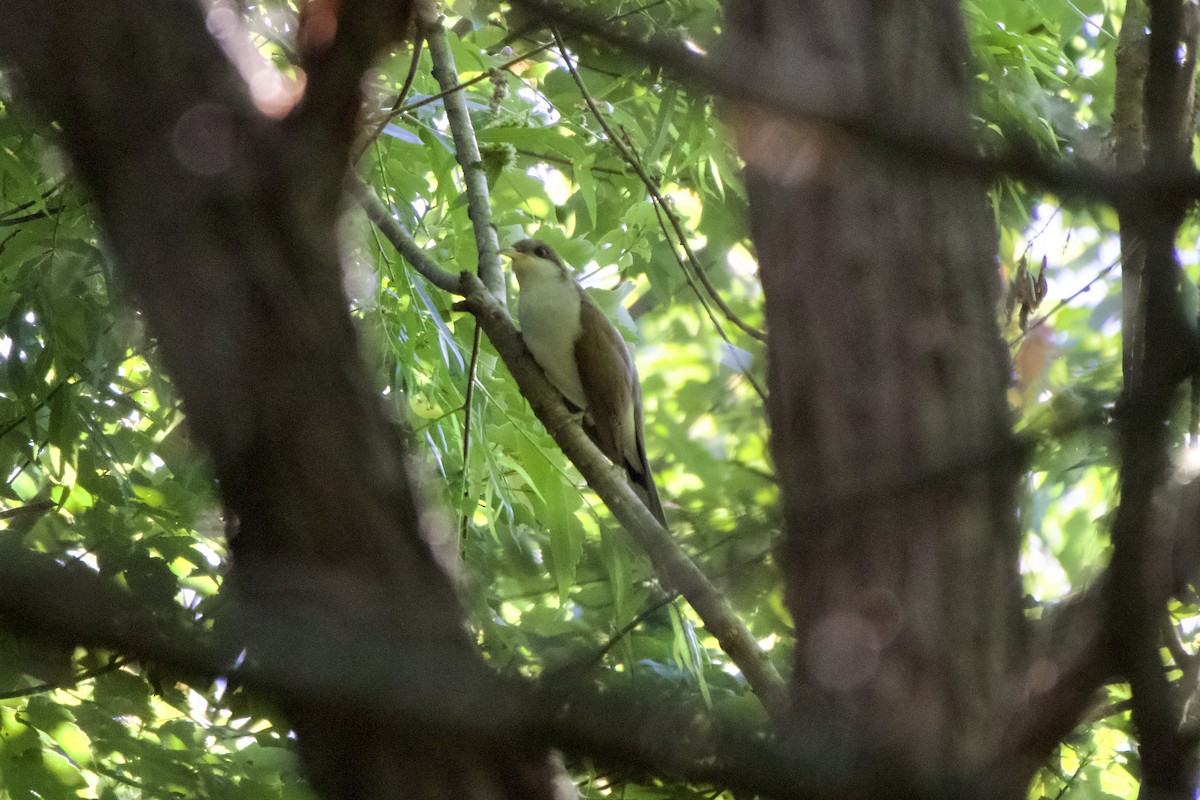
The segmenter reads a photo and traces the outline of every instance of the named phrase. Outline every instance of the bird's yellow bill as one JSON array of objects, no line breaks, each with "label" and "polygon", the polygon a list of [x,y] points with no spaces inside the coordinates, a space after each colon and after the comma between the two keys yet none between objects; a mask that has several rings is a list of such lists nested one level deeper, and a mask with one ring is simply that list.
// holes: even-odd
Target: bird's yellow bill
[{"label": "bird's yellow bill", "polygon": [[499,252],[499,255],[509,258],[512,262],[511,267],[514,273],[518,275],[523,274],[525,270],[529,267],[529,254],[510,248],[505,248]]}]

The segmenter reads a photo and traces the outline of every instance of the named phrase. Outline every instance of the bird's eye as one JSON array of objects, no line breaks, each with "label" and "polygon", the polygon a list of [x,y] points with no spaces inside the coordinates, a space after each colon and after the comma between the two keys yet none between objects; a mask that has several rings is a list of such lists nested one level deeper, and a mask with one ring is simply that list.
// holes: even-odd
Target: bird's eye
[{"label": "bird's eye", "polygon": [[548,250],[544,247],[539,247],[535,250],[535,254],[539,257],[544,258],[548,257]]}]

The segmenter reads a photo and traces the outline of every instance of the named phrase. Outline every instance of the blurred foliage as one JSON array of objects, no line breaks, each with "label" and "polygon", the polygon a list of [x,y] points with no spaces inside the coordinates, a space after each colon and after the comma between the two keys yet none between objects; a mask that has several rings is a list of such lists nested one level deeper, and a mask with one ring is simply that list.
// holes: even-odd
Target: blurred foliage
[{"label": "blurred foliage", "polygon": [[[1017,413],[1017,429],[1036,444],[1019,510],[1026,537],[1021,565],[1033,617],[1096,578],[1109,560],[1108,530],[1117,500],[1117,472],[1110,418],[1121,387],[1121,332],[1120,248],[1115,211],[1080,197],[1070,200],[1031,193],[1016,181],[1001,181],[992,192],[1000,239],[999,264],[1006,287],[1019,273],[1023,261],[1035,275],[1043,269],[1048,296],[1029,316],[1029,330],[1021,331],[1016,316],[1001,321],[1013,355],[1014,385],[1010,395]],[[1004,145],[1036,151],[1044,157],[1066,163],[1080,159],[1109,167],[1113,156],[1111,125],[1115,80],[1115,53],[1125,1],[1018,2],[1014,0],[965,0],[966,11],[977,68],[977,133],[985,150]],[[1136,798],[1140,772],[1127,703],[1127,686],[1110,686],[1107,703],[1065,740],[1030,788],[1030,798]],[[1195,285],[1200,276],[1200,226],[1192,214],[1179,232],[1179,255],[1191,282],[1185,286],[1185,303],[1195,317]],[[1196,652],[1200,606],[1192,600],[1172,605],[1180,643],[1188,653]],[[1182,396],[1174,434],[1181,466],[1192,456],[1186,397]],[[1170,673],[1186,693],[1195,670],[1185,658],[1190,679]]]},{"label": "blurred foliage", "polygon": [[[762,404],[747,375],[765,384],[764,349],[726,323],[724,340],[687,283],[644,186],[609,146],[538,21],[494,4],[456,0],[447,10],[450,40],[465,89],[485,160],[501,242],[537,235],[556,246],[635,348],[646,397],[647,441],[677,537],[728,597],[783,669],[789,662],[790,630],[772,557],[780,528]],[[207,465],[190,444],[177,399],[156,361],[155,346],[121,289],[89,205],[41,128],[5,99],[0,109],[0,391],[0,551],[24,548],[83,563],[155,602],[176,602],[203,628],[213,621],[225,559],[219,503]],[[345,210],[346,288],[381,389],[408,419],[435,478],[429,486],[461,526],[470,620],[485,653],[498,670],[530,675],[596,660],[595,680],[712,713],[720,725],[753,730],[763,710],[686,604],[665,602],[646,561],[556,449],[485,342],[479,354],[466,461],[463,423],[474,323],[398,258],[354,208]],[[1037,442],[1019,512],[1027,537],[1022,564],[1033,614],[1087,584],[1104,566],[1116,478],[1106,419],[1120,387],[1118,247],[1114,212],[1079,200],[1068,206],[1007,180],[993,187],[1002,278],[1011,281],[1023,259],[1036,274],[1044,257],[1048,293],[1024,334],[998,310],[1015,358],[1013,401],[1019,429]],[[225,684],[193,685],[101,651],[53,652],[0,633],[0,797],[310,798],[284,728],[255,698]],[[964,6],[976,69],[976,134],[983,149],[1017,145],[1053,158],[1106,161],[1122,0],[966,0]],[[716,115],[712,98],[567,31],[567,40],[591,94],[669,196],[706,271],[734,312],[761,328],[761,305],[738,160]],[[424,50],[409,94],[397,101],[413,56],[406,46],[369,74],[365,135],[376,132],[357,168],[437,259],[452,270],[475,267],[474,243],[446,126]],[[1112,688],[1110,713],[1076,731],[1031,787],[1031,797],[1132,798],[1138,770],[1120,686]],[[589,5],[634,33],[663,32],[708,49],[722,27],[717,0],[600,1]],[[263,53],[286,69],[296,12],[288,2],[246,3],[246,25]],[[586,796],[701,797],[713,791],[602,773],[580,762],[571,765]],[[1193,279],[1199,277],[1196,221],[1188,219],[1180,253]],[[1183,603],[1175,609],[1185,644],[1193,646],[1198,608]]]}]

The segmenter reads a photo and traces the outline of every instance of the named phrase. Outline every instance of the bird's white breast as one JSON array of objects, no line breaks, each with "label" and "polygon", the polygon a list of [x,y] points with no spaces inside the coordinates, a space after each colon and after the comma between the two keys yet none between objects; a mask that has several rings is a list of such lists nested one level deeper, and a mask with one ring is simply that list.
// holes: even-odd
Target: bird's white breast
[{"label": "bird's white breast", "polygon": [[581,291],[571,277],[560,274],[553,275],[537,274],[522,276],[520,288],[518,318],[525,343],[554,386],[572,403],[582,410],[588,407],[576,363],[575,343],[579,335]]}]

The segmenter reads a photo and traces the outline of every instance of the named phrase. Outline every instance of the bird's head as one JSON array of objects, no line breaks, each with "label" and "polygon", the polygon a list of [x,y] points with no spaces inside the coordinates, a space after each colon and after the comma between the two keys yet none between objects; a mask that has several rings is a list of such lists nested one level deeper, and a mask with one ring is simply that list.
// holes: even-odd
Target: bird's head
[{"label": "bird's head", "polygon": [[544,241],[532,239],[523,239],[499,253],[512,260],[513,271],[520,283],[524,283],[530,280],[542,280],[562,277],[570,272],[555,251]]}]

